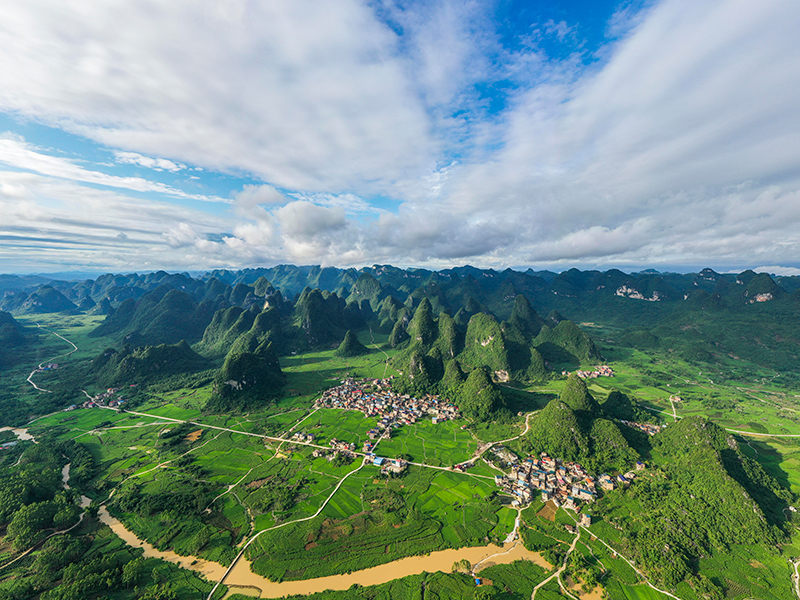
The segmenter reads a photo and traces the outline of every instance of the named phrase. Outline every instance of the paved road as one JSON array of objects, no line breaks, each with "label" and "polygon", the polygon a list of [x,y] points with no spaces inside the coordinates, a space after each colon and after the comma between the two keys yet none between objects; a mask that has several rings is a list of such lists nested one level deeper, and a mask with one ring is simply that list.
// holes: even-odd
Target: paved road
[{"label": "paved road", "polygon": [[[291,439],[272,436],[267,435],[211,425],[195,421],[184,420],[166,417],[154,414],[126,410],[125,412],[129,414],[164,420],[177,423],[188,423],[200,427],[255,437],[276,442],[287,443],[306,446],[321,449],[330,450],[330,447]],[[408,461],[408,464],[433,469],[463,474],[471,477],[495,480],[492,476],[473,474],[456,470],[451,467],[446,467],[430,465],[423,463]],[[363,457],[367,457],[367,454],[359,451],[353,451],[353,454]],[[117,410],[111,408],[103,407],[109,410]]]}]

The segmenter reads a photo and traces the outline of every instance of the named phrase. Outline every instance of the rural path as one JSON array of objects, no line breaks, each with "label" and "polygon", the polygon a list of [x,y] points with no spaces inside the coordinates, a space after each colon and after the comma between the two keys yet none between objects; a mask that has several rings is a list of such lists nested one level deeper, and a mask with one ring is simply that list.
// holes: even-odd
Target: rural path
[{"label": "rural path", "polygon": [[71,341],[54,331],[44,328],[37,322],[37,328],[52,334],[71,345],[74,349],[64,354],[60,354],[48,360],[39,363],[38,367],[31,372],[26,381],[31,384],[35,389],[41,392],[52,393],[52,391],[39,387],[32,379],[33,375],[42,371],[45,362],[51,362],[56,359],[69,356],[78,350],[78,347]]},{"label": "rural path", "polygon": [[[244,435],[268,440],[276,442],[287,443],[306,446],[321,449],[330,450],[329,447],[307,442],[273,436],[206,424],[201,422],[184,420],[166,417],[154,414],[125,410],[127,414],[165,420],[176,423],[187,423],[195,426]],[[408,461],[408,464],[422,467],[450,472],[459,473],[475,478],[494,480],[491,476],[467,473],[463,473],[450,467],[435,466],[423,463]],[[366,453],[355,451],[352,453],[363,458],[368,456]],[[102,407],[108,410],[117,410],[112,408]]]},{"label": "rural path", "polygon": [[592,532],[589,529],[579,525],[579,529],[585,529],[591,535],[593,539],[599,542],[612,552],[612,556],[617,556],[625,561],[649,587],[658,592],[677,600],[682,600],[681,598],[665,590],[659,588],[652,584],[642,571],[637,568],[633,562],[621,554],[602,539]]},{"label": "rural path", "polygon": [[517,515],[515,519],[514,527],[507,537],[504,542],[506,544],[513,542],[517,538],[521,519],[521,508],[517,506]]},{"label": "rural path", "polygon": [[385,379],[386,375],[386,371],[388,367],[388,363],[390,358],[388,354],[381,348],[377,344],[375,341],[373,331],[370,325],[369,329],[372,342],[372,346],[376,349],[382,352],[386,358],[384,366],[383,379]]},{"label": "rural path", "polygon": [[66,529],[54,532],[45,538],[36,543],[14,559],[0,566],[0,570],[1,570],[20,560],[50,539],[56,536],[65,534],[71,531],[77,527],[82,523],[86,513],[81,511],[78,522]]},{"label": "rural path", "polygon": [[770,405],[782,410],[798,413],[800,410],[795,409],[784,406],[776,402],[771,402],[763,399],[752,392],[765,393],[761,390],[736,386],[736,389],[753,398],[764,404]]},{"label": "rural path", "polygon": [[[233,489],[238,485],[253,471],[255,467],[251,467],[239,480],[232,484],[229,484],[227,489],[214,498],[203,512],[206,513],[210,513],[211,511],[210,507],[220,498],[232,492]],[[248,507],[243,505],[244,509],[248,509]]]},{"label": "rural path", "polygon": [[345,480],[365,466],[367,463],[362,461],[360,466],[346,474],[339,482],[331,493],[325,500],[314,514],[310,516],[279,524],[267,529],[260,531],[251,537],[249,541],[244,545],[223,576],[216,584],[209,594],[206,600],[211,600],[218,587],[222,584],[244,554],[249,546],[262,534],[271,531],[296,523],[310,520],[316,518],[322,511],[344,482]]},{"label": "rural path", "polygon": [[571,553],[574,551],[580,538],[581,530],[579,529],[562,562],[562,565],[552,574],[544,580],[535,586],[532,592],[531,600],[535,600],[536,594],[539,589],[548,583],[554,578],[557,578],[560,588],[569,596],[575,598],[567,592],[560,578],[561,573],[566,569],[567,562]]},{"label": "rural path", "polygon": [[[778,434],[760,433],[729,428],[724,428],[725,431],[743,436],[757,437],[786,438],[800,438],[800,434]],[[682,418],[677,412],[674,402],[670,399],[672,407],[672,412],[668,411],[665,411],[639,404],[639,407],[652,412],[656,412],[671,415],[676,421]],[[769,404],[782,409],[788,410],[792,410],[777,404],[773,404],[756,397],[756,399],[766,404]],[[737,389],[743,390],[746,388],[738,388]]]},{"label": "rural path", "polygon": [[[85,511],[80,513],[78,521],[73,525],[68,528],[53,533],[32,545],[32,546],[15,558],[8,562],[0,566],[0,570],[1,570],[20,560],[42,545],[48,540],[58,535],[62,535],[71,531],[80,525],[83,521],[86,514]],[[70,490],[68,483],[70,476],[70,469],[71,463],[67,463],[62,470],[62,484],[65,490]]]},{"label": "rural path", "polygon": [[[526,414],[524,430],[516,436],[503,440],[481,444],[479,443],[478,447],[474,456],[462,464],[474,464],[483,454],[496,445],[503,444],[513,441],[527,434],[530,428],[530,424],[529,421],[530,417],[537,413],[539,411],[533,411]],[[473,434],[473,438],[479,442],[478,438]]]}]

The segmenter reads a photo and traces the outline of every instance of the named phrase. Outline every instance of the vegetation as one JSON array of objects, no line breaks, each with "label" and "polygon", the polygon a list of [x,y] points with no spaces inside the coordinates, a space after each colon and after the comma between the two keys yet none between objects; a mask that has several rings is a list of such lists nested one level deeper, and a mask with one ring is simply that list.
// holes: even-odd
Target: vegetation
[{"label": "vegetation", "polygon": [[530,431],[523,445],[524,450],[533,453],[546,452],[551,456],[580,463],[590,471],[598,474],[604,471],[626,471],[641,457],[630,445],[616,423],[604,417],[599,405],[589,393],[584,381],[573,374],[568,379],[559,398],[551,400],[532,422]]},{"label": "vegetation", "polygon": [[231,350],[214,380],[213,394],[206,406],[206,410],[218,412],[242,411],[261,407],[279,395],[285,379],[278,360],[270,346],[262,344],[252,352]]},{"label": "vegetation", "polygon": [[344,358],[359,356],[368,353],[369,351],[358,339],[352,330],[348,330],[342,342],[336,350],[335,355]]},{"label": "vegetation", "polygon": [[[0,334],[7,357],[0,375],[0,406],[7,424],[24,424],[32,417],[54,413],[30,425],[40,443],[19,442],[0,453],[1,565],[32,544],[31,555],[0,574],[0,598],[143,597],[204,597],[210,586],[170,565],[140,558],[87,514],[74,531],[45,538],[78,522],[77,496],[85,493],[106,504],[131,530],[157,547],[229,564],[243,538],[274,526],[247,550],[258,571],[275,579],[298,579],[361,569],[415,553],[503,540],[516,516],[496,494],[494,471],[479,460],[465,473],[436,469],[466,462],[486,441],[501,440],[520,455],[544,451],[563,460],[576,460],[593,472],[627,472],[638,459],[648,463],[632,485],[604,494],[592,508],[592,530],[569,552],[571,515],[559,510],[551,522],[527,508],[521,530],[525,543],[558,564],[569,553],[565,576],[586,589],[599,582],[611,597],[648,597],[639,577],[619,556],[633,559],[648,579],[684,598],[791,598],[789,559],[799,555],[791,509],[800,487],[794,438],[733,438],[721,428],[779,435],[800,433],[793,391],[793,314],[799,282],[757,274],[627,275],[620,272],[502,273],[465,268],[439,273],[376,267],[359,271],[285,267],[216,272],[201,279],[163,273],[103,277],[93,282],[56,282],[49,287],[87,314],[37,313],[44,330],[35,330],[23,307],[29,296],[59,298],[47,290],[27,289],[4,300],[17,317],[0,312]],[[397,478],[380,477],[378,468],[356,459],[312,457],[313,446],[274,440],[302,432],[323,448],[334,438],[361,445],[378,420],[353,411],[309,410],[318,392],[347,376],[394,377],[395,392],[440,394],[458,403],[466,420],[434,425],[428,419],[396,429],[376,446],[378,454],[418,462]],[[372,588],[323,593],[317,597],[413,597],[424,589],[426,596],[524,598],[546,574],[532,564],[495,565],[484,572],[493,585],[477,587],[463,574],[422,575]],[[97,393],[130,382],[127,406],[153,417],[106,410],[57,411]],[[555,374],[591,364],[609,359],[616,377],[585,380]],[[671,422],[653,437],[618,422]],[[60,368],[34,372],[31,379],[51,393],[39,392],[23,380],[41,363],[58,362]],[[536,597],[555,598],[559,587],[551,581]],[[61,486],[61,470],[69,461],[71,490]],[[359,335],[383,351],[363,353]],[[48,328],[75,342],[76,352]]]},{"label": "vegetation", "polygon": [[[627,547],[654,578],[662,584],[673,589],[680,582],[697,576],[697,563],[703,556],[738,545],[753,545],[774,551],[775,544],[786,540],[786,521],[782,511],[792,496],[754,461],[743,454],[734,439],[712,423],[699,418],[686,418],[667,427],[664,431],[653,438],[653,443],[665,459],[658,470],[640,478],[628,489],[611,496],[599,503],[605,514],[622,527]],[[616,505],[621,502],[635,509],[628,519],[620,520],[614,516]]]}]

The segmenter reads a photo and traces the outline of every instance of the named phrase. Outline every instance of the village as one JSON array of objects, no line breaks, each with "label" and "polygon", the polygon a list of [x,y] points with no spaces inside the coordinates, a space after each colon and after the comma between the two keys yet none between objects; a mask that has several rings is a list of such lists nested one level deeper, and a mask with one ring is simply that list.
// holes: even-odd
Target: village
[{"label": "village", "polygon": [[661,431],[666,425],[661,425],[650,423],[631,422],[626,420],[620,419],[619,422],[629,427],[640,430],[650,436],[652,436]]},{"label": "village", "polygon": [[367,433],[371,440],[375,440],[390,433],[392,427],[415,423],[429,416],[434,424],[460,418],[459,409],[453,404],[441,399],[435,395],[426,395],[419,399],[406,394],[402,395],[395,394],[390,388],[391,379],[365,379],[357,381],[351,378],[341,381],[340,385],[326,390],[314,404],[314,408],[325,408],[360,411],[367,417],[378,417],[379,421],[376,426]]},{"label": "village", "polygon": [[[381,467],[381,475],[385,476],[400,475],[408,468],[408,462],[400,458],[392,459],[376,456],[372,451],[374,445],[367,440],[362,448],[365,455],[364,462],[370,462],[375,466]],[[334,461],[339,455],[349,460],[356,459],[356,444],[347,442],[332,438],[329,443],[330,450],[323,448],[316,448],[312,453],[313,458],[325,457],[329,461]],[[295,433],[291,439],[295,441],[310,443],[315,439],[313,434]]]},{"label": "village", "polygon": [[[575,371],[575,374],[582,379],[591,379],[601,377],[614,377],[614,372],[612,368],[606,365],[596,367],[593,371],[583,370],[579,370]],[[562,375],[566,376],[570,374],[566,371],[562,371]]]},{"label": "village", "polygon": [[[634,471],[614,476],[603,474],[596,478],[588,474],[580,464],[573,462],[563,462],[559,459],[552,458],[543,452],[538,458],[530,457],[520,463],[513,453],[502,447],[494,447],[491,452],[504,464],[512,467],[507,475],[495,475],[495,483],[505,492],[513,497],[512,506],[524,506],[530,504],[538,492],[542,502],[548,502],[557,508],[562,506],[577,513],[583,506],[597,500],[598,490],[609,491],[621,486],[628,486],[636,476]],[[581,525],[591,525],[591,517],[585,511],[581,516]],[[636,462],[636,470],[641,470],[645,468],[644,462]]]},{"label": "village", "polygon": [[[125,400],[119,397],[115,397],[123,388],[107,388],[107,390],[89,398],[81,404],[74,404],[67,407],[64,411],[70,411],[82,408],[119,408],[124,404]],[[130,387],[135,387],[135,384],[131,384]]]}]

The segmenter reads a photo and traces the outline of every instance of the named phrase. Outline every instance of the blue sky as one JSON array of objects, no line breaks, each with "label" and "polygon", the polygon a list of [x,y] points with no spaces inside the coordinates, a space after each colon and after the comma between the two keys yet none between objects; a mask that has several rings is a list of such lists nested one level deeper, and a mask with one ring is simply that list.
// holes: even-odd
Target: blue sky
[{"label": "blue sky", "polygon": [[178,0],[169,3],[33,0],[0,9],[0,256],[0,272],[190,270],[290,263],[346,266],[379,263],[436,268],[468,263],[483,266],[670,268],[709,266],[722,269],[767,267],[774,272],[800,272],[800,103],[800,4],[776,0],[559,1],[295,1],[263,3],[236,0],[207,4]]}]

